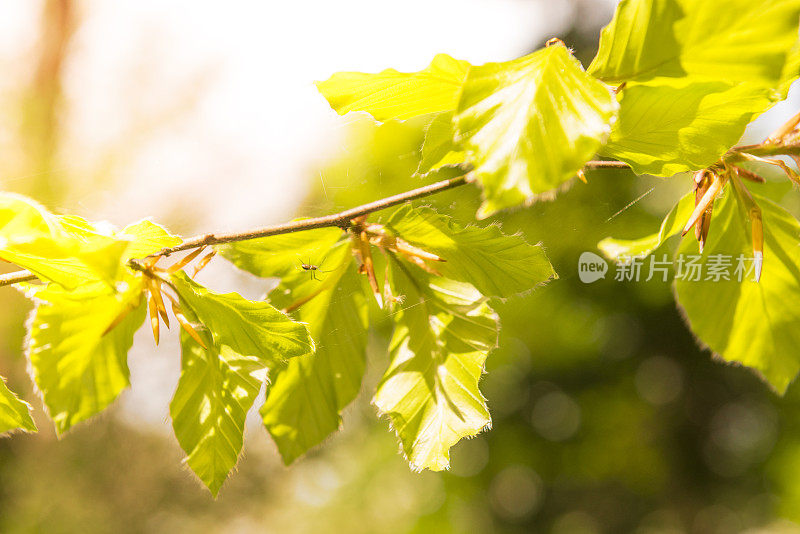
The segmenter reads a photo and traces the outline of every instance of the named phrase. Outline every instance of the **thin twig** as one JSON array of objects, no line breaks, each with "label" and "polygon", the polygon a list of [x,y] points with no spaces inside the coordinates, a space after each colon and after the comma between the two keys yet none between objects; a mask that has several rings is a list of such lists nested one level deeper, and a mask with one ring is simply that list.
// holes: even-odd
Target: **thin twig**
[{"label": "thin twig", "polygon": [[199,247],[205,245],[216,245],[309,230],[331,227],[349,228],[351,220],[357,217],[381,210],[412,200],[428,196],[464,185],[472,181],[471,176],[467,174],[462,176],[438,182],[337,213],[319,217],[298,220],[276,225],[261,227],[243,232],[224,234],[206,234],[193,237],[187,239],[177,246],[165,248],[151,255],[153,256],[168,256],[176,252]]},{"label": "thin twig", "polygon": [[[473,182],[473,176],[468,172],[461,176],[431,184],[330,215],[293,221],[281,224],[263,227],[237,233],[221,234],[204,234],[188,238],[179,245],[163,249],[147,257],[168,256],[177,252],[200,247],[250,240],[259,238],[328,227],[337,227],[347,230],[350,226],[352,219],[378,211],[409,201],[425,197]],[[0,275],[0,287],[38,279],[31,271],[24,270]],[[595,160],[586,163],[585,168],[590,169],[613,168],[629,168],[627,163],[616,161]]]},{"label": "thin twig", "polygon": [[626,169],[630,168],[629,164],[621,161],[599,160],[593,160],[588,162],[584,165],[584,169],[616,168]]},{"label": "thin twig", "polygon": [[29,281],[36,280],[38,277],[31,272],[27,270],[22,270],[0,275],[0,287],[14,284]]}]

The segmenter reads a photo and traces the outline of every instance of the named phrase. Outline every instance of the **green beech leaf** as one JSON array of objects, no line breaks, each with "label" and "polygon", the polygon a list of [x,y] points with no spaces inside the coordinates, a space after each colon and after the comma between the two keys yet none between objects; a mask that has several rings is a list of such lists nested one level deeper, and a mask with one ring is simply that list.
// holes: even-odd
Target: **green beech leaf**
[{"label": "green beech leaf", "polygon": [[671,176],[680,172],[702,169],[711,165],[727,152],[742,136],[746,127],[756,115],[761,113],[782,97],[777,91],[757,84],[686,80],[676,81],[662,78],[643,84],[636,84],[622,91],[620,114],[607,143],[601,150],[601,154],[628,163],[637,174],[650,174],[660,176]]},{"label": "green beech leaf", "polygon": [[187,320],[198,325],[195,329],[207,348],[203,347],[187,333],[182,331],[183,362],[181,378],[170,408],[176,436],[188,455],[187,463],[215,496],[235,464],[242,447],[244,419],[257,394],[268,366],[279,366],[283,360],[307,354],[314,350],[314,344],[305,326],[292,320],[267,302],[247,300],[235,293],[217,294],[194,282],[181,271],[172,275],[171,283],[178,294]]},{"label": "green beech leaf", "polygon": [[3,377],[0,377],[0,434],[16,430],[20,430],[28,432],[36,432],[37,429],[31,415],[31,406],[26,402],[18,398],[7,386]]},{"label": "green beech leaf", "polygon": [[551,46],[519,59],[503,63],[491,63],[471,68],[463,89],[456,114],[457,142],[467,152],[467,160],[475,166],[477,176],[484,189],[485,202],[480,211],[480,217],[531,200],[534,195],[554,190],[573,177],[596,152],[610,132],[610,124],[619,106],[608,87],[587,74],[565,46],[559,44]]},{"label": "green beech leaf", "polygon": [[665,176],[706,167],[712,164],[740,139],[748,123],[775,102],[784,98],[791,82],[798,75],[798,21],[800,17],[800,0],[777,0],[765,2],[734,0],[722,8],[713,2],[698,2],[687,0],[624,0],[619,5],[614,19],[601,36],[600,51],[588,71],[609,83],[628,82],[621,94],[620,117],[602,154],[629,163],[635,172]]},{"label": "green beech leaf", "polygon": [[[328,269],[325,258],[327,253],[343,237],[343,232],[337,228],[324,228],[232,243],[215,247],[220,254],[239,268],[261,277],[283,277],[301,273],[303,264],[319,266],[323,269]],[[311,277],[307,272],[305,278]]]},{"label": "green beech leaf", "polygon": [[394,119],[402,120],[422,115],[455,109],[462,84],[469,68],[469,63],[455,59],[445,54],[438,54],[425,70],[413,73],[405,73],[390,69],[374,74],[354,72],[340,72],[325,81],[317,83],[317,88],[329,102],[332,108],[341,115],[351,111],[366,111],[379,121]]},{"label": "green beech leaf", "polygon": [[111,282],[120,274],[123,254],[129,242],[99,233],[86,221],[78,217],[57,217],[35,202],[25,197],[8,193],[0,193],[0,258],[18,265],[31,271],[42,279],[56,282],[68,288],[74,288],[87,281],[100,280]]},{"label": "green beech leaf", "polygon": [[313,342],[305,326],[292,320],[267,302],[247,300],[235,293],[221,294],[215,293],[196,283],[180,270],[171,276],[171,282],[181,299],[203,325],[209,330],[217,344],[227,346],[237,353],[243,356],[260,358],[266,361],[276,362],[309,353],[314,350]]},{"label": "green beech leaf", "polygon": [[[285,463],[289,464],[338,429],[341,423],[341,412],[358,394],[364,372],[367,331],[367,304],[355,266],[349,239],[338,229],[315,230],[236,243],[219,247],[220,253],[239,267],[262,277],[281,276],[281,283],[268,295],[272,304],[282,308],[292,308],[302,303],[294,312],[298,319],[309,324],[310,333],[315,341],[316,351],[270,369],[270,379],[265,404],[260,408],[264,424],[276,443]],[[301,268],[301,262],[319,267],[314,276]]]},{"label": "green beech leaf", "polygon": [[144,220],[131,224],[122,229],[117,235],[122,238],[127,238],[131,240],[131,243],[125,252],[124,259],[138,258],[139,259],[155,253],[165,248],[177,246],[183,241],[180,238],[171,234],[163,227],[148,220]]},{"label": "green beech leaf", "polygon": [[455,128],[453,122],[453,112],[445,112],[433,116],[428,124],[424,125],[424,139],[421,149],[421,155],[417,173],[423,174],[444,165],[461,163],[464,159],[463,153],[454,140]]},{"label": "green beech leaf", "polygon": [[446,260],[445,262],[428,262],[445,277],[469,283],[477,288],[483,295],[505,298],[527,291],[555,277],[555,273],[542,247],[528,244],[521,235],[504,235],[496,224],[483,228],[476,226],[462,226],[447,216],[439,214],[429,208],[417,208],[405,204],[393,213],[386,224],[396,235],[413,244]]},{"label": "green beech leaf", "polygon": [[462,438],[473,436],[489,426],[491,421],[485,400],[477,387],[488,352],[496,346],[499,326],[497,317],[477,290],[468,284],[431,276],[414,266],[403,264],[393,258],[390,262],[390,278],[394,293],[405,297],[401,308],[393,315],[396,325],[390,346],[391,362],[377,389],[373,402],[382,413],[388,416],[401,441],[403,450],[414,470],[430,469],[441,470],[449,467],[449,449]]},{"label": "green beech leaf", "polygon": [[[741,283],[734,274],[739,254],[750,260],[753,256],[750,229],[747,212],[733,193],[728,192],[715,205],[711,228],[702,257],[702,264],[708,265],[714,255],[720,254],[732,257],[730,280],[705,280],[705,268],[700,281],[676,279],[675,290],[677,300],[692,330],[702,343],[727,361],[737,362],[757,370],[779,393],[783,393],[800,370],[800,360],[797,349],[800,344],[800,309],[796,304],[800,299],[800,223],[781,207],[764,198],[754,196],[763,213],[764,245],[763,269],[760,282],[756,283],[744,271]],[[677,254],[697,254],[697,245],[693,238],[685,238]],[[748,270],[752,264],[748,261],[743,264]]]},{"label": "green beech leaf", "polygon": [[[115,292],[103,283],[97,282],[84,285],[72,291],[68,291],[54,284],[29,288],[29,293],[37,303],[28,329],[27,350],[33,377],[58,432],[62,433],[106,408],[129,384],[127,353],[133,342],[133,335],[144,321],[145,307],[141,305],[142,276],[129,275],[125,280],[123,291]],[[126,316],[111,331],[105,332],[124,312]]]},{"label": "green beech leaf", "polygon": [[316,343],[315,353],[290,360],[285,366],[270,370],[270,381],[265,402],[261,409],[264,424],[274,439],[285,463],[290,463],[340,428],[342,410],[355,399],[360,389],[364,372],[367,337],[367,302],[361,287],[360,275],[356,271],[349,240],[344,240],[327,253],[323,269],[328,272],[317,273],[313,280],[308,272],[299,272],[289,276],[270,294],[271,301],[277,305],[290,306],[294,303],[304,302],[295,313],[299,320],[306,322]]},{"label": "green beech leaf", "polygon": [[695,207],[695,193],[689,193],[680,199],[663,220],[659,232],[645,237],[631,240],[627,239],[607,238],[598,243],[598,247],[607,258],[613,261],[618,261],[624,258],[644,257],[656,250],[669,238],[680,233],[691,215]]},{"label": "green beech leaf", "polygon": [[[215,496],[236,464],[243,445],[245,421],[248,410],[253,404],[266,377],[266,367],[271,360],[252,356],[242,356],[228,346],[216,343],[206,328],[198,327],[197,332],[208,348],[204,348],[185,332],[181,331],[182,362],[181,373],[176,390],[170,405],[170,414],[175,434],[182,448],[187,454],[186,463]],[[187,310],[187,319],[193,322],[197,319]]]},{"label": "green beech leaf", "polygon": [[729,0],[722,4],[711,1],[683,0],[621,0],[610,24],[602,31],[598,53],[587,72],[611,84],[627,81],[643,81],[662,76],[676,77],[697,76],[709,80],[737,82],[744,81],[774,86],[781,81],[789,52],[798,39],[798,20],[800,16],[800,3],[796,0],[771,0],[760,2],[749,0]]}]

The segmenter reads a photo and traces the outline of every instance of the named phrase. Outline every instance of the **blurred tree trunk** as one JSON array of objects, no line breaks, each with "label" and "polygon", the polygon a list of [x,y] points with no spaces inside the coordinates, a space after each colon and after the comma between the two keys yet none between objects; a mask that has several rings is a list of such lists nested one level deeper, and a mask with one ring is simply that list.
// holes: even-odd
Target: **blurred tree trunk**
[{"label": "blurred tree trunk", "polygon": [[[21,182],[20,192],[28,194],[50,206],[57,205],[68,189],[57,166],[60,137],[60,122],[59,117],[62,104],[62,76],[70,42],[76,26],[75,0],[46,0],[42,5],[39,40],[30,83],[24,90],[21,103],[21,126],[19,137],[24,150],[25,174],[28,178]],[[30,306],[19,292],[10,291],[3,294],[4,306],[0,307],[0,339],[4,340],[0,346],[0,376],[5,376],[17,392],[33,401],[29,394],[31,387],[26,375],[20,349],[24,335],[23,316]],[[6,263],[0,266],[2,272],[18,269]]]},{"label": "blurred tree trunk", "polygon": [[58,158],[60,126],[60,111],[62,103],[62,75],[69,50],[69,46],[76,27],[76,10],[74,0],[46,0],[42,7],[40,36],[32,79],[24,97],[21,136],[24,146],[31,176],[25,187],[26,191],[48,204],[57,203],[65,191],[65,187],[58,175],[57,162]]}]

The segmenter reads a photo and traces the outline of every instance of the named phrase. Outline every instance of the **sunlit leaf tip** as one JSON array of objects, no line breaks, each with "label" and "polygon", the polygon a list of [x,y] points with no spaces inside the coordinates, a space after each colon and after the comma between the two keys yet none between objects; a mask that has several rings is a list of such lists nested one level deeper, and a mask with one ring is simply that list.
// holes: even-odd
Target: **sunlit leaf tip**
[{"label": "sunlit leaf tip", "polygon": [[317,88],[340,115],[351,111],[366,111],[379,121],[394,119],[402,120],[425,114],[455,110],[462,84],[470,66],[466,61],[457,60],[445,54],[438,54],[427,68],[418,72],[407,73],[389,69],[373,74],[354,72],[338,72],[325,81],[317,82]]},{"label": "sunlit leaf tip", "polygon": [[31,415],[32,407],[8,388],[4,377],[0,376],[0,436],[16,431],[31,432],[36,432],[37,428]]},{"label": "sunlit leaf tip", "polygon": [[126,251],[126,259],[133,258],[140,259],[152,254],[154,254],[165,248],[177,246],[182,242],[181,238],[172,234],[164,227],[148,219],[144,219],[127,226],[120,231],[118,235],[131,239],[131,244]]},{"label": "sunlit leaf tip", "polygon": [[487,355],[497,344],[499,328],[497,316],[477,290],[468,284],[431,276],[420,269],[391,261],[390,277],[395,293],[407,297],[404,306],[394,315],[395,329],[390,346],[391,362],[378,387],[373,400],[380,413],[388,417],[401,442],[404,453],[413,469],[443,470],[449,468],[449,449],[461,439],[475,435],[489,427],[491,420],[485,400],[478,388]]}]

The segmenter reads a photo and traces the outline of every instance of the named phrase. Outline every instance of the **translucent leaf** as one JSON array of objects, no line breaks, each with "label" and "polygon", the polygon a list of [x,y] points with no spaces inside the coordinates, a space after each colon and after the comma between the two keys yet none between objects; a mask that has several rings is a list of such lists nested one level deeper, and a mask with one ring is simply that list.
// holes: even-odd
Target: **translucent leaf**
[{"label": "translucent leaf", "polygon": [[784,98],[789,85],[798,74],[798,20],[800,16],[800,0],[757,2],[738,0],[726,4],[724,9],[712,2],[696,2],[688,0],[625,0],[619,4],[615,18],[603,32],[599,52],[588,71],[611,83],[628,82],[622,93],[620,117],[602,154],[630,163],[635,172],[666,176],[711,165],[739,140],[749,122],[775,102]]},{"label": "translucent leaf", "polygon": [[748,0],[731,0],[724,3],[692,0],[622,0],[618,5],[614,18],[601,34],[599,52],[587,71],[610,84],[628,81],[643,81],[662,76],[676,77],[699,76],[709,80],[738,82],[743,81],[775,86],[781,81],[789,51],[798,39],[798,19],[800,15],[800,3],[796,0],[771,0],[763,2]]},{"label": "translucent leaf", "polygon": [[[677,300],[692,330],[703,344],[729,362],[737,362],[755,369],[781,394],[800,371],[800,354],[797,349],[800,344],[800,309],[796,304],[800,299],[800,223],[781,207],[764,198],[755,198],[763,213],[764,249],[763,271],[759,283],[752,281],[752,274],[747,273],[753,264],[745,260],[741,283],[734,274],[740,254],[746,260],[753,258],[750,224],[746,210],[729,191],[715,206],[710,231],[702,257],[702,263],[708,265],[711,256],[719,254],[732,257],[729,280],[705,280],[705,271],[700,281],[676,280],[675,289]],[[697,245],[694,239],[686,238],[677,253],[686,255],[697,254]]]},{"label": "translucent leaf", "polygon": [[392,259],[390,277],[394,293],[406,296],[402,306],[393,316],[396,324],[390,347],[391,363],[379,385],[373,401],[380,411],[388,416],[401,441],[403,449],[413,469],[443,470],[449,467],[449,449],[462,438],[475,435],[490,425],[490,417],[484,398],[477,387],[488,352],[496,346],[499,324],[496,316],[476,289],[466,284],[432,276],[413,266],[402,264]]},{"label": "translucent leaf", "polygon": [[353,72],[340,72],[325,81],[317,83],[317,88],[340,115],[351,111],[366,111],[379,121],[394,119],[402,120],[425,114],[451,110],[455,109],[462,84],[469,68],[469,63],[455,59],[445,54],[438,54],[425,70],[413,73],[402,73],[390,68],[376,74]]},{"label": "translucent leaf", "polygon": [[[261,277],[282,277],[303,272],[302,264],[321,266],[324,269],[328,269],[325,258],[327,253],[343,237],[343,232],[337,228],[325,228],[286,234],[232,243],[216,247],[220,254],[238,267]],[[305,278],[311,276],[307,272]]]},{"label": "translucent leaf", "polygon": [[42,206],[27,198],[7,193],[0,193],[0,258],[28,269],[42,279],[56,282],[68,288],[73,288],[87,281],[97,280],[112,281],[120,274],[122,256],[129,242],[98,233],[87,221],[76,217],[58,217],[49,213]]},{"label": "translucent leaf", "polygon": [[[170,414],[175,434],[182,448],[187,454],[186,463],[215,496],[236,464],[243,445],[246,414],[254,402],[265,378],[268,361],[257,357],[240,355],[226,345],[215,344],[210,333],[202,327],[198,327],[198,332],[208,349],[204,348],[185,331],[181,331],[182,362],[180,378],[170,406]],[[189,311],[186,317],[191,321],[196,320]]]},{"label": "translucent leaf", "polygon": [[695,196],[693,192],[681,198],[671,210],[662,222],[659,232],[642,238],[630,240],[625,239],[607,238],[598,243],[598,247],[609,260],[618,261],[623,258],[643,257],[648,255],[659,247],[669,238],[680,233],[691,215],[695,207]]},{"label": "translucent leaf", "polygon": [[182,302],[212,334],[216,344],[228,347],[242,356],[259,358],[265,361],[276,362],[309,353],[315,349],[307,329],[303,324],[295,322],[267,302],[247,300],[235,293],[217,294],[194,282],[184,272],[180,271],[172,275],[171,281]]},{"label": "translucent leaf", "polygon": [[528,244],[521,235],[504,235],[496,224],[483,228],[476,226],[462,226],[447,216],[439,214],[429,208],[417,208],[405,204],[393,213],[386,224],[396,235],[413,244],[446,260],[445,262],[429,262],[433,267],[445,277],[469,283],[477,288],[483,295],[505,298],[527,291],[555,277],[555,273],[542,247]]},{"label": "translucent leaf", "polygon": [[722,156],[740,139],[751,120],[783,97],[775,91],[757,84],[704,81],[659,79],[643,84],[637,84],[623,90],[619,118],[606,145],[601,150],[602,155],[628,162],[636,173],[669,176],[681,172],[701,169],[710,166]]},{"label": "translucent leaf", "polygon": [[[127,364],[127,353],[133,342],[133,335],[144,321],[145,307],[141,305],[142,277],[130,275],[126,279],[127,289],[118,293],[99,282],[84,285],[72,292],[54,284],[30,289],[30,293],[37,304],[28,327],[27,351],[34,380],[58,432],[63,433],[72,426],[91,417],[104,409],[115,400],[121,391],[129,385],[129,372]],[[111,331],[106,332],[124,312],[126,316]]]},{"label": "translucent leaf", "polygon": [[460,163],[464,160],[464,156],[454,139],[455,131],[453,121],[453,112],[445,112],[433,116],[428,124],[424,127],[425,135],[421,150],[421,159],[416,173],[423,174],[443,165]]},{"label": "translucent leaf", "polygon": [[55,216],[55,220],[61,229],[58,246],[67,254],[74,254],[74,260],[65,263],[61,275],[69,274],[70,269],[80,277],[80,281],[99,279],[111,284],[117,281],[125,272],[122,268],[124,255],[130,246],[130,240],[126,237],[121,238],[115,235],[99,231],[93,224],[79,216],[70,215],[66,216]]},{"label": "translucent leaf", "polygon": [[36,432],[37,429],[30,413],[31,409],[30,405],[24,401],[19,399],[7,386],[3,377],[0,377],[0,434],[16,430],[21,430],[29,432]]},{"label": "translucent leaf", "polygon": [[[230,244],[219,248],[222,254],[236,265],[259,276],[282,276],[282,281],[270,294],[270,303],[281,308],[296,308],[294,313],[299,320],[308,323],[317,350],[271,369],[266,401],[261,410],[264,423],[276,443],[285,463],[290,463],[338,429],[341,423],[341,411],[358,395],[365,366],[367,308],[354,262],[349,239],[339,229],[321,229]],[[318,267],[314,273],[302,269],[301,263]]]},{"label": "translucent leaf", "polygon": [[327,254],[325,264],[326,273],[317,273],[315,280],[305,271],[288,276],[271,294],[272,302],[290,306],[294,303],[303,303],[296,312],[298,319],[309,324],[309,329],[316,343],[316,352],[291,360],[283,367],[272,369],[265,403],[261,409],[264,424],[274,439],[285,463],[290,463],[340,428],[342,410],[355,399],[360,389],[365,367],[365,357],[367,338],[367,305],[348,241],[343,241]]},{"label": "translucent leaf", "polygon": [[501,63],[491,63],[470,69],[456,113],[457,142],[467,152],[467,160],[475,166],[477,176],[484,189],[485,202],[480,211],[481,216],[531,200],[535,195],[553,190],[574,176],[597,151],[610,132],[610,124],[616,113],[618,106],[613,94],[606,86],[584,72],[580,64],[563,45],[553,45],[517,60]]},{"label": "translucent leaf", "polygon": [[177,246],[183,241],[180,238],[169,233],[166,229],[159,225],[148,220],[143,220],[127,226],[118,234],[119,237],[131,239],[131,243],[125,252],[125,260],[132,258],[136,258],[140,259],[157,252],[165,248]]}]

